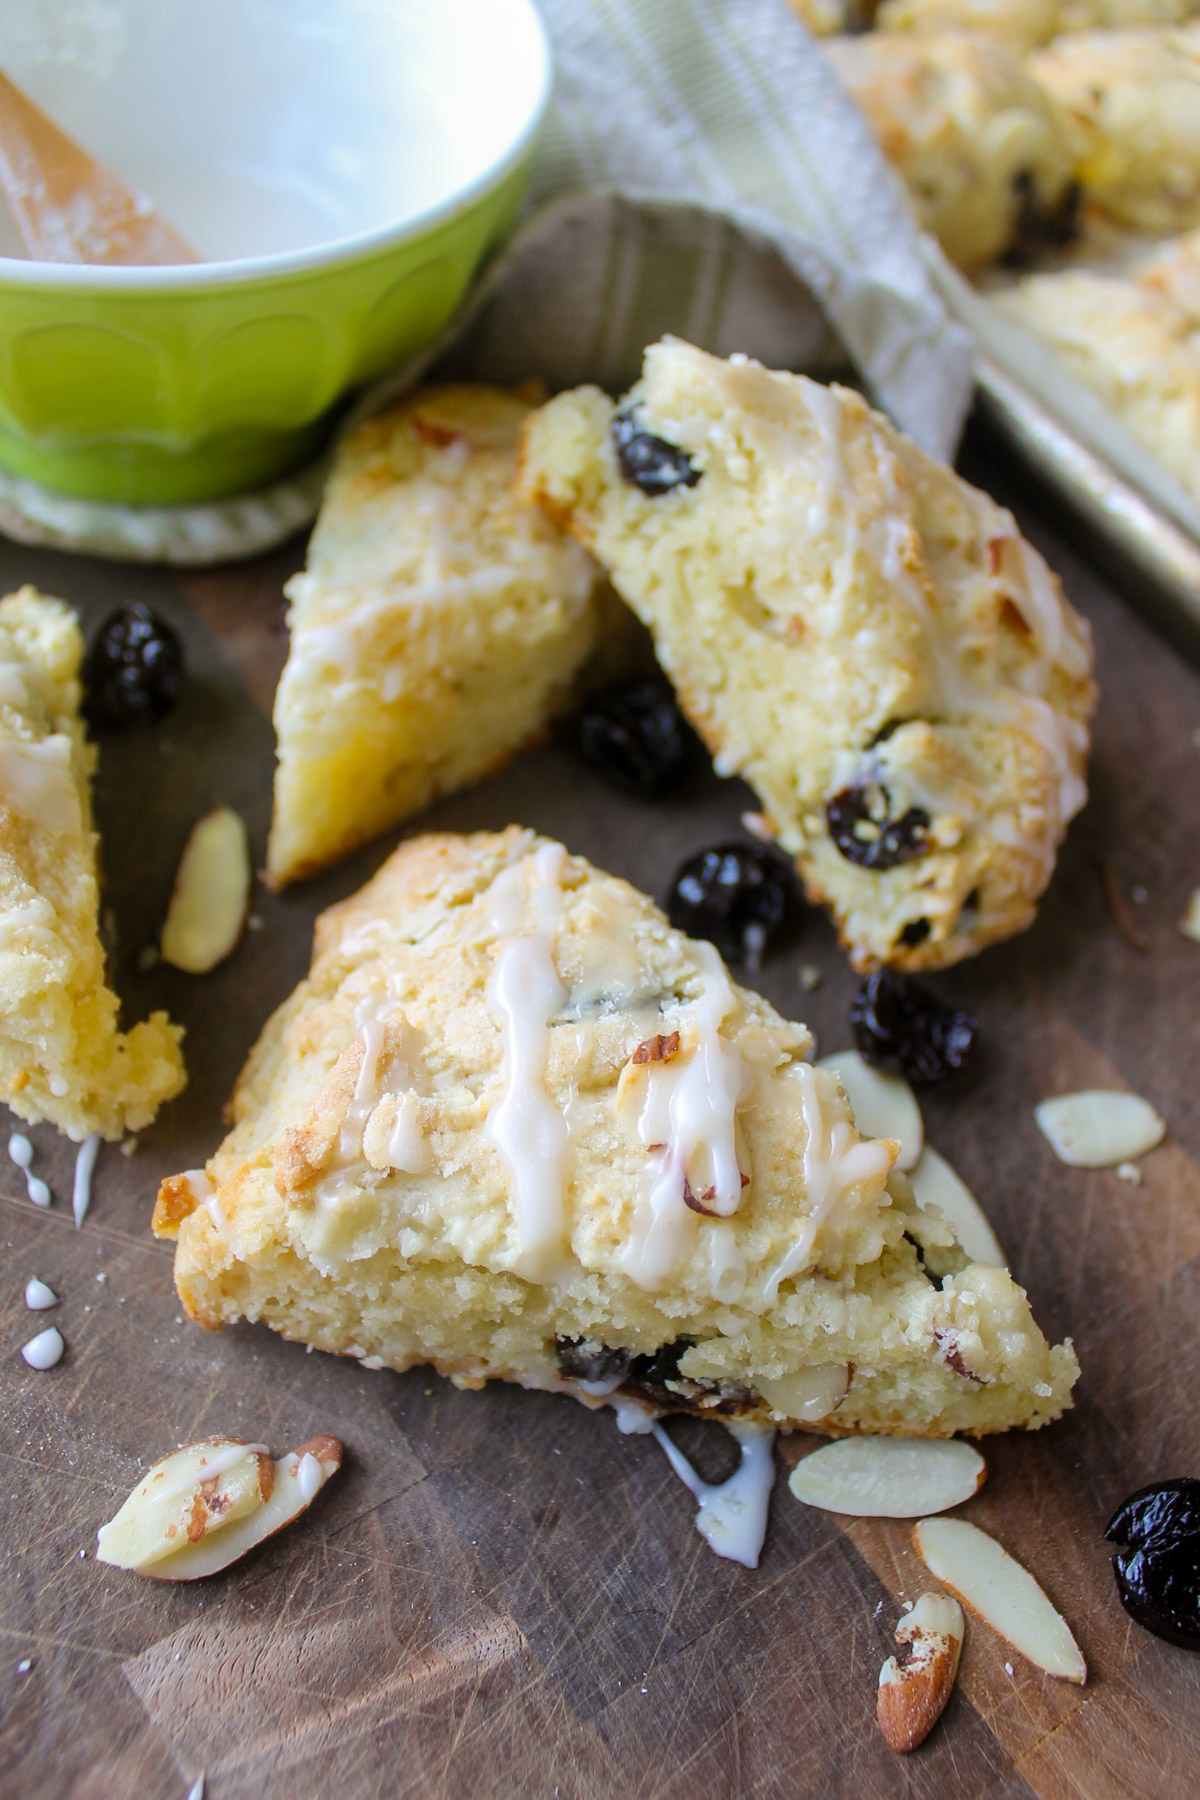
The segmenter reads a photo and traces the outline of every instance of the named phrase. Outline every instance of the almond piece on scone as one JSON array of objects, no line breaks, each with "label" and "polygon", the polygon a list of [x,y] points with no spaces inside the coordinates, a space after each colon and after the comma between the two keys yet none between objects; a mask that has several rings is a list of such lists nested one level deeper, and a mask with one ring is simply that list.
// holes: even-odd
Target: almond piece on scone
[{"label": "almond piece on scone", "polygon": [[929,1591],[921,1595],[910,1613],[902,1617],[894,1633],[903,1657],[892,1656],[881,1666],[876,1713],[880,1729],[890,1748],[903,1754],[913,1751],[925,1740],[943,1711],[953,1689],[964,1635],[964,1619],[961,1605],[954,1598]]},{"label": "almond piece on scone", "polygon": [[97,839],[91,820],[90,779],[96,755],[86,741],[80,714],[81,639],[75,615],[64,603],[26,587],[0,601],[0,1097],[27,1122],[50,1121],[77,1142],[96,1132],[110,1141],[150,1124],[160,1105],[184,1088],[181,1030],[160,1011],[123,1033],[118,1027],[118,998],[105,982],[105,954],[100,940]]},{"label": "almond piece on scone", "polygon": [[643,381],[618,404],[593,387],[562,394],[531,417],[522,446],[522,489],[581,538],[652,634],[657,655],[722,775],[740,774],[754,787],[773,835],[794,858],[811,897],[828,902],[856,966],[942,967],[1030,925],[1067,825],[1086,799],[1087,720],[1095,700],[1089,632],[1009,513],[920,450],[853,392],[667,340],[647,350]]},{"label": "almond piece on scone", "polygon": [[356,429],[338,449],[305,569],[288,583],[290,649],[273,710],[279,750],[266,877],[276,887],[318,870],[431,801],[497,769],[542,731],[567,702],[574,677],[594,646],[599,625],[599,572],[589,557],[538,509],[517,499],[513,487],[518,439],[531,403],[519,394],[482,385],[422,389]]},{"label": "almond piece on scone", "polygon": [[312,972],[267,1025],[236,1087],[233,1130],[206,1167],[164,1182],[153,1219],[158,1235],[177,1238],[175,1282],[188,1313],[207,1326],[258,1319],[293,1339],[398,1370],[426,1362],[467,1388],[497,1377],[643,1415],[678,1410],[842,1433],[870,1431],[937,1437],[1043,1424],[1066,1408],[1077,1367],[1070,1345],[1048,1346],[1007,1271],[970,1264],[946,1223],[921,1212],[904,1177],[891,1174],[897,1144],[862,1137],[835,1076],[812,1065],[810,1034],[734,983],[711,945],[685,937],[641,893],[533,833],[514,828],[499,834],[425,836],[404,843],[363,890],[318,920]]}]

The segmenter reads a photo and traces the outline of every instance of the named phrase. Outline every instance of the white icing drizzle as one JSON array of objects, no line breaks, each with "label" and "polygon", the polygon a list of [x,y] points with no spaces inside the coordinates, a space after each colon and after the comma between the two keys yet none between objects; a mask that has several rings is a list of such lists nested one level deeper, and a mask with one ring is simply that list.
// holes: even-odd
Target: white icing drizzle
[{"label": "white icing drizzle", "polygon": [[203,1168],[194,1168],[182,1172],[180,1179],[186,1184],[195,1202],[199,1204],[208,1200],[216,1191],[213,1183]]},{"label": "white icing drizzle", "polygon": [[[544,1088],[550,1022],[568,998],[552,958],[552,934],[562,915],[561,875],[566,853],[560,844],[550,843],[502,872],[484,895],[490,921],[502,938],[487,992],[488,1007],[501,1024],[504,1050],[504,1093],[488,1114],[484,1132],[504,1161],[513,1179],[517,1244],[516,1271],[530,1280],[548,1280],[562,1262],[565,1228],[564,1164],[568,1138],[568,1121]],[[521,932],[526,895],[530,898],[537,929]]]},{"label": "white icing drizzle", "polygon": [[49,1309],[58,1303],[58,1297],[48,1285],[36,1277],[31,1277],[26,1286],[24,1296],[26,1308],[32,1311],[41,1311]]},{"label": "white icing drizzle", "polygon": [[35,1370],[44,1371],[53,1367],[60,1361],[65,1349],[65,1342],[56,1327],[49,1327],[24,1344],[21,1350],[21,1354],[26,1363]]},{"label": "white icing drizzle", "polygon": [[306,1452],[300,1460],[294,1472],[299,1486],[300,1493],[306,1504],[313,1499],[324,1483],[324,1472],[318,1459],[310,1452]]},{"label": "white icing drizzle", "polygon": [[34,1151],[31,1140],[22,1133],[13,1133],[10,1137],[8,1151],[11,1161],[25,1173],[28,1198],[36,1205],[44,1208],[50,1206],[52,1196],[49,1188],[45,1182],[32,1174],[31,1167]]},{"label": "white icing drizzle", "polygon": [[90,1205],[92,1176],[101,1140],[99,1133],[91,1133],[84,1140],[77,1153],[74,1173],[73,1196],[73,1213],[76,1230],[81,1227]]},{"label": "white icing drizzle", "polygon": [[740,1446],[740,1460],[736,1471],[723,1483],[716,1485],[703,1481],[660,1424],[653,1425],[653,1434],[665,1452],[674,1470],[700,1503],[695,1526],[717,1555],[752,1568],[757,1567],[765,1535],[770,1497],[775,1475],[773,1456],[774,1429],[751,1421],[721,1421]]},{"label": "white icing drizzle", "polygon": [[801,1174],[810,1211],[794,1242],[767,1279],[763,1294],[768,1305],[774,1302],[781,1282],[809,1267],[818,1231],[839,1202],[854,1185],[888,1174],[892,1162],[892,1151],[886,1143],[861,1138],[846,1118],[828,1118],[821,1105],[822,1083],[835,1095],[832,1077],[807,1063],[796,1063],[791,1076],[799,1085],[801,1114],[806,1131]]},{"label": "white icing drizzle", "polygon": [[840,401],[829,388],[816,384],[804,391],[810,421],[816,428],[821,442],[821,457],[818,474],[817,495],[808,512],[808,528],[815,533],[823,533],[828,529],[831,517],[831,503],[834,495],[846,492],[847,480],[840,442],[842,410]]},{"label": "white icing drizzle", "polygon": [[487,992],[488,1006],[501,1023],[505,1060],[505,1089],[489,1113],[484,1132],[506,1163],[514,1182],[518,1248],[517,1271],[531,1280],[545,1279],[561,1257],[564,1225],[563,1165],[568,1129],[562,1113],[547,1095],[543,1083],[549,1044],[549,1022],[568,998],[554,965],[549,939],[541,932],[504,938]]},{"label": "white icing drizzle", "polygon": [[747,1271],[745,1258],[737,1243],[733,1227],[726,1222],[711,1224],[705,1232],[709,1259],[708,1282],[711,1297],[722,1304],[733,1305],[740,1299],[745,1288]]},{"label": "white icing drizzle", "polygon": [[728,1218],[741,1202],[742,1178],[736,1151],[736,1111],[748,1084],[749,1072],[737,1049],[720,1038],[719,1025],[735,1003],[732,989],[716,951],[704,944],[696,946],[706,975],[705,987],[685,1015],[696,1040],[693,1052],[661,1065],[647,1065],[647,1092],[638,1121],[638,1137],[647,1146],[666,1144],[649,1161],[646,1179],[648,1191],[636,1206],[629,1238],[619,1254],[619,1265],[639,1286],[652,1291],[666,1283],[696,1242],[697,1215],[684,1200],[688,1185],[709,1213]]},{"label": "white icing drizzle", "polygon": [[431,1162],[430,1152],[421,1128],[418,1109],[418,1094],[410,1087],[399,1096],[396,1114],[388,1145],[388,1158],[390,1167],[408,1173],[417,1174],[426,1170]]},{"label": "white icing drizzle", "polygon": [[612,1402],[618,1430],[624,1435],[649,1435],[655,1430],[659,1414],[636,1399],[618,1395]]},{"label": "white icing drizzle", "polygon": [[78,831],[81,826],[79,796],[72,776],[70,740],[64,735],[58,733],[39,742],[10,739],[0,740],[0,801],[48,832]]}]

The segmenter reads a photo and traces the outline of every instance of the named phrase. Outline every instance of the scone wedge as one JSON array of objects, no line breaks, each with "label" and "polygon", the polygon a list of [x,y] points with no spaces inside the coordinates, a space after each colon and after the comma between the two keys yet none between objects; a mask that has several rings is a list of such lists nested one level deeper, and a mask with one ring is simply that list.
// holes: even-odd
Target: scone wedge
[{"label": "scone wedge", "polygon": [[591,549],[652,635],[659,660],[723,775],[741,774],[756,789],[770,829],[795,860],[810,895],[829,903],[856,966],[943,967],[1031,924],[1068,822],[1084,803],[1088,720],[1094,701],[1089,631],[1011,515],[917,447],[853,392],[667,340],[647,350],[643,382],[618,405],[592,387],[560,395],[530,419],[522,452],[523,486]]},{"label": "scone wedge", "polygon": [[319,919],[311,974],[268,1023],[236,1087],[233,1130],[207,1166],[166,1180],[155,1207],[154,1230],[176,1240],[175,1284],[189,1314],[206,1326],[260,1319],[292,1339],[398,1370],[428,1362],[465,1388],[495,1377],[643,1412],[691,1410],[840,1432],[873,1431],[935,1436],[1044,1424],[1066,1408],[1078,1367],[1069,1344],[1049,1347],[1007,1271],[968,1264],[948,1225],[918,1210],[906,1178],[891,1174],[896,1144],[860,1138],[836,1078],[809,1062],[810,1034],[732,982],[712,947],[686,938],[638,891],[523,829],[498,834],[420,837],[403,845],[359,894]]},{"label": "scone wedge", "polygon": [[278,756],[266,876],[274,887],[313,873],[437,798],[496,769],[543,730],[568,697],[571,681],[596,642],[598,569],[577,544],[512,492],[519,435],[531,401],[504,389],[475,385],[423,389],[361,425],[340,447],[309,549],[307,568],[288,583],[290,646],[274,709]]},{"label": "scone wedge", "polygon": [[82,644],[75,615],[64,603],[26,587],[0,601],[0,1093],[11,1109],[28,1122],[50,1121],[76,1141],[95,1131],[110,1140],[148,1125],[162,1103],[182,1090],[186,1080],[180,1045],[183,1032],[160,1011],[123,1033],[118,1027],[119,1000],[105,982],[105,959],[98,928],[99,898],[89,788],[95,754],[86,742],[79,709]]}]

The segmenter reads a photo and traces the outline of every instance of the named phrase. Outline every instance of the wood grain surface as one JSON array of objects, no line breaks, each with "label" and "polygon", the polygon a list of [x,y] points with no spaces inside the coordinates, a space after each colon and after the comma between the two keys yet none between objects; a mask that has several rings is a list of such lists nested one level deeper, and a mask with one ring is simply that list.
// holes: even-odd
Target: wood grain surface
[{"label": "wood grain surface", "polygon": [[[563,1399],[501,1388],[465,1395],[424,1371],[371,1373],[245,1327],[210,1336],[179,1317],[168,1249],[150,1238],[149,1215],[159,1175],[202,1162],[221,1136],[221,1104],[264,1018],[305,971],[314,914],[366,878],[390,843],[279,899],[255,892],[256,924],[224,968],[203,979],[135,966],[161,922],[178,852],[194,817],[218,801],[243,810],[261,859],[271,791],[270,695],[284,652],[280,587],[303,547],[240,568],[185,577],[0,546],[0,588],[31,579],[77,606],[90,630],[111,607],[140,596],[162,610],[186,637],[190,675],[179,709],[155,732],[104,742],[96,797],[118,984],[131,1017],[164,1003],[186,1026],[190,1085],[129,1156],[102,1150],[90,1216],[77,1234],[69,1208],[72,1150],[43,1128],[32,1133],[56,1205],[39,1212],[0,1156],[3,1213],[0,1666],[0,1790],[8,1796],[180,1797],[203,1770],[209,1799],[526,1796],[676,1800],[813,1796],[1092,1800],[1200,1792],[1200,1659],[1148,1637],[1119,1609],[1101,1530],[1114,1505],[1136,1484],[1200,1470],[1200,1105],[1197,1072],[1200,949],[1176,930],[1200,863],[1200,679],[1017,494],[1019,514],[1095,627],[1102,689],[1089,809],[1074,827],[1037,927],[934,983],[981,1014],[984,1042],[974,1070],[927,1097],[928,1133],[983,1199],[1048,1335],[1073,1335],[1084,1368],[1075,1411],[1046,1432],[988,1440],[989,1481],[965,1510],[1036,1572],[1077,1632],[1092,1673],[1083,1690],[1043,1677],[980,1624],[970,1624],[957,1692],[929,1744],[906,1761],[887,1751],[874,1724],[876,1678],[901,1602],[925,1584],[903,1522],[842,1520],[803,1508],[778,1481],[759,1570],[716,1560],[693,1528],[695,1505],[656,1446]],[[223,1575],[193,1586],[160,1585],[94,1563],[94,1533],[156,1456],[206,1432],[267,1440],[277,1454],[321,1430],[344,1438],[348,1463],[302,1522]],[[738,830],[747,790],[708,777],[675,803],[647,807],[615,798],[558,743],[427,815],[440,828],[532,824],[659,895],[682,854]],[[1092,1085],[1134,1088],[1169,1120],[1168,1140],[1142,1162],[1142,1185],[1059,1165],[1035,1129],[1032,1106],[1048,1093]],[[852,979],[824,919],[813,913],[757,980],[777,1007],[811,1022],[825,1051],[843,1046]],[[68,1352],[51,1373],[27,1370],[18,1346],[53,1318]],[[712,1475],[729,1449],[716,1426],[673,1427]],[[1145,939],[1142,953],[1119,932],[1100,873],[1107,862]],[[967,472],[1010,499],[990,441],[974,439]],[[27,1314],[22,1289],[36,1273],[62,1297],[54,1315]],[[793,1436],[778,1451],[789,1465],[819,1441]],[[801,992],[798,964],[822,970],[820,987]]]}]

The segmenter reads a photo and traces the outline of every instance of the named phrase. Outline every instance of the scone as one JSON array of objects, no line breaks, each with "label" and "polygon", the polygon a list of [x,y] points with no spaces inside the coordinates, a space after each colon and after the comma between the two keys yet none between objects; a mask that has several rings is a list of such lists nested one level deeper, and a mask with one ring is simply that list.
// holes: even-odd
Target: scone
[{"label": "scone", "polygon": [[161,1011],[123,1033],[118,1028],[119,1002],[105,982],[105,961],[98,930],[97,839],[91,823],[89,780],[95,759],[81,724],[79,671],[82,649],[76,616],[65,604],[26,587],[0,601],[0,1092],[12,1110],[31,1123],[50,1121],[77,1142],[92,1132],[112,1140],[148,1125],[161,1105],[185,1086],[180,1030]]},{"label": "scone", "polygon": [[267,877],[275,887],[320,869],[436,798],[494,770],[547,725],[596,639],[598,571],[581,548],[511,492],[517,442],[530,403],[518,394],[477,385],[420,391],[362,426],[340,447],[303,571],[289,583],[291,643],[274,710],[278,755]]},{"label": "scone", "polygon": [[903,177],[920,224],[936,236],[949,258],[967,270],[1013,253],[1026,253],[1046,242],[1060,242],[1070,235],[1077,196],[1066,130],[1055,105],[1022,68],[1018,59],[998,46],[958,31],[934,36],[874,35],[833,40],[825,47],[836,72],[864,112],[885,155]]},{"label": "scone", "polygon": [[320,917],[310,975],[268,1023],[236,1087],[233,1130],[206,1167],[164,1182],[154,1212],[155,1231],[176,1238],[175,1281],[186,1311],[206,1326],[258,1319],[295,1340],[398,1370],[428,1362],[465,1388],[495,1377],[577,1396],[588,1404],[715,1412],[839,1433],[866,1430],[933,1436],[1041,1425],[1065,1409],[1078,1368],[1069,1344],[1049,1348],[1007,1271],[968,1263],[946,1223],[918,1210],[906,1178],[890,1176],[896,1144],[860,1138],[836,1078],[810,1064],[810,1034],[733,984],[712,947],[684,937],[638,891],[527,831],[409,840],[358,895]]},{"label": "scone", "polygon": [[1064,38],[1028,57],[1026,68],[1060,107],[1068,124],[1077,171],[1090,205],[1117,224],[1152,233],[1176,232],[1200,223],[1200,23],[1178,28],[1091,32]]},{"label": "scone", "polygon": [[1197,0],[884,0],[877,13],[878,28],[894,32],[940,32],[948,30],[969,30],[1019,53],[1047,44],[1060,35],[1093,30],[1146,25],[1167,25],[1184,21],[1197,13]]},{"label": "scone", "polygon": [[1029,277],[993,299],[996,309],[1044,341],[1073,376],[1096,393],[1128,431],[1200,505],[1200,341],[1196,324],[1164,294],[1134,281],[1080,270]]},{"label": "scone", "polygon": [[1030,924],[1068,821],[1081,807],[1093,690],[1089,633],[1009,514],[916,447],[855,393],[667,340],[647,351],[644,380],[618,407],[592,387],[561,395],[530,420],[523,450],[523,485],[592,548],[625,599],[650,628],[660,660],[722,772],[751,782],[777,839],[794,858],[810,895],[830,903],[856,966],[942,967]]}]

